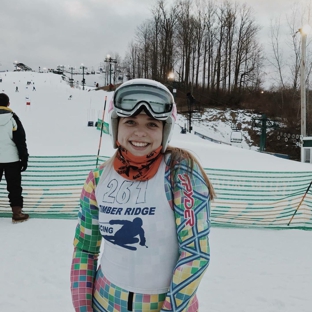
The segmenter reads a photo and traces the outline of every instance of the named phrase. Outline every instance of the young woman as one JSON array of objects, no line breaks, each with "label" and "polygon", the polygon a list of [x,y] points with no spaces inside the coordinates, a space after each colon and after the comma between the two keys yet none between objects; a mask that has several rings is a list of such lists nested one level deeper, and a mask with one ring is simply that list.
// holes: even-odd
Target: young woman
[{"label": "young woman", "polygon": [[[71,270],[71,287],[72,299],[75,311],[144,312],[155,311],[198,312],[196,292],[202,277],[209,263],[210,255],[208,235],[210,228],[210,201],[215,196],[214,191],[203,169],[193,155],[182,149],[168,146],[176,118],[176,108],[173,97],[168,89],[156,81],[144,79],[135,79],[122,84],[115,92],[109,108],[110,118],[110,131],[116,151],[115,155],[98,168],[89,173],[81,194],[80,207],[74,242],[74,252]],[[98,264],[98,258],[102,239],[104,239],[104,249]]]}]

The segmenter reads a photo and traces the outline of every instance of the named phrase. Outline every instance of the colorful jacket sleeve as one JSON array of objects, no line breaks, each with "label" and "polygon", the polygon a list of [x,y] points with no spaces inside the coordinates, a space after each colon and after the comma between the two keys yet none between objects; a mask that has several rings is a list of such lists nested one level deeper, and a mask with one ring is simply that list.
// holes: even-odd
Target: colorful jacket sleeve
[{"label": "colorful jacket sleeve", "polygon": [[196,292],[204,273],[208,266],[210,259],[210,252],[208,235],[210,228],[210,201],[208,188],[199,168],[196,163],[191,174],[186,161],[180,164],[175,176],[173,183],[170,183],[170,170],[166,170],[166,177],[168,189],[166,191],[167,197],[172,204],[175,215],[179,248],[179,258],[173,273],[172,281],[161,311],[190,312],[196,312],[198,309],[198,304],[196,296]]},{"label": "colorful jacket sleeve", "polygon": [[72,261],[70,278],[71,282],[71,291],[73,304],[76,312],[93,312],[92,303],[93,285],[97,267],[97,261],[100,250],[101,242],[101,235],[99,231],[98,220],[98,208],[95,196],[95,187],[102,171],[102,169],[98,169],[89,173],[82,190],[80,200],[80,207],[78,215],[78,222],[75,233],[74,244],[74,252]]}]

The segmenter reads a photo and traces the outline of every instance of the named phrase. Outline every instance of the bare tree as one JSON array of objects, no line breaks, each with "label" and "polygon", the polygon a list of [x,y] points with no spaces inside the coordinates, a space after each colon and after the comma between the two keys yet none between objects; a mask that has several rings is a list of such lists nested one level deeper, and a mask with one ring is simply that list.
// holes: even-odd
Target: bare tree
[{"label": "bare tree", "polygon": [[261,48],[259,46],[256,40],[256,36],[259,30],[259,28],[251,17],[250,10],[245,4],[241,8],[239,15],[239,22],[236,41],[236,47],[234,51],[235,57],[233,65],[234,69],[234,77],[233,86],[234,90],[241,90],[244,85],[246,86],[250,80],[251,74],[255,69],[255,65],[256,61],[260,59]]},{"label": "bare tree", "polygon": [[159,3],[159,8],[162,15],[161,18],[161,39],[160,43],[161,47],[161,51],[160,52],[162,56],[162,65],[160,70],[161,76],[163,80],[167,80],[168,74],[173,70],[173,66],[174,60],[173,61],[174,41],[174,32],[177,21],[177,9],[173,6],[169,12],[169,13],[165,10],[164,1],[160,0]]},{"label": "bare tree", "polygon": [[283,76],[284,63],[282,50],[280,46],[280,27],[281,25],[280,18],[277,19],[273,21],[271,20],[270,28],[271,36],[270,35],[271,42],[271,46],[273,53],[273,59],[272,61],[269,59],[270,64],[276,69],[278,74],[279,80],[279,84],[283,89],[285,88],[284,75]]},{"label": "bare tree", "polygon": [[187,87],[189,84],[191,73],[192,44],[194,36],[194,25],[192,17],[191,8],[191,0],[187,0],[185,1],[180,1],[178,7],[178,16],[177,39],[177,43],[180,48],[178,49],[178,53],[180,57],[181,61],[182,71],[182,79]]},{"label": "bare tree", "polygon": [[211,80],[211,70],[213,62],[213,50],[215,34],[215,13],[216,7],[213,2],[214,1],[210,1],[204,6],[200,6],[201,10],[205,13],[203,22],[205,25],[203,37],[203,52],[202,85],[204,89],[206,84],[207,82],[207,89],[210,90]]},{"label": "bare tree", "polygon": [[232,52],[234,48],[233,46],[234,44],[234,38],[236,23],[237,14],[236,9],[237,11],[237,6],[236,4],[232,5],[230,2],[226,2],[225,23],[225,35],[226,33],[225,42],[224,56],[223,77],[222,79],[223,83],[223,88],[224,90],[228,89],[228,93],[231,89],[231,84],[232,64]]}]

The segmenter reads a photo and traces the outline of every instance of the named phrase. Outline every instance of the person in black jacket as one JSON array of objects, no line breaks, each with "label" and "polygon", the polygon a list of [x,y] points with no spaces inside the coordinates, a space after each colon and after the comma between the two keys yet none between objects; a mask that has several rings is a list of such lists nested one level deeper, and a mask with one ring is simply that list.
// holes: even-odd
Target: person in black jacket
[{"label": "person in black jacket", "polygon": [[29,155],[28,154],[25,131],[21,122],[17,115],[9,108],[10,102],[9,97],[4,93],[0,93],[0,182],[4,173],[7,184],[8,196],[11,208],[12,208],[12,222],[14,223],[26,221],[30,216],[22,211],[23,205],[23,201],[21,181],[21,173],[27,169]]}]

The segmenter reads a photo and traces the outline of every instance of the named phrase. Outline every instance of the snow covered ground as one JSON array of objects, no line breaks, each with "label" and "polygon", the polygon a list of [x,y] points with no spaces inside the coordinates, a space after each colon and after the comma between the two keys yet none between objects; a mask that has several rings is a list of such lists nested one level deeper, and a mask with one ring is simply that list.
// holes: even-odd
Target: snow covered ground
[{"label": "snow covered ground", "polygon": [[[198,291],[201,312],[223,312],[227,311],[236,312],[310,312],[312,305],[311,293],[312,289],[312,251],[311,247],[312,231],[292,230],[270,230],[219,228],[213,227],[210,234],[211,248],[211,263]],[[73,311],[70,294],[69,274],[72,252],[72,244],[76,220],[63,220],[31,219],[27,222],[13,226],[9,218],[0,218],[0,265],[0,311],[9,312],[32,312]],[[86,127],[89,120],[95,121],[102,116],[105,95],[110,99],[111,93],[71,89],[58,75],[42,73],[1,73],[0,92],[6,92],[11,100],[11,107],[19,116],[25,127],[30,155],[96,155],[99,142],[99,131],[94,127]],[[171,143],[191,150],[207,168],[218,168],[263,171],[312,171],[312,166],[259,153],[252,150],[212,143],[191,134],[181,134],[178,124]],[[110,156],[113,152],[109,135],[103,135],[101,155]],[[226,138],[220,129],[220,140]],[[210,136],[217,139],[215,130]],[[14,92],[17,85],[20,92]],[[220,122],[219,129],[225,126]],[[32,91],[34,85],[37,91]],[[30,101],[30,105],[25,104]]]}]

